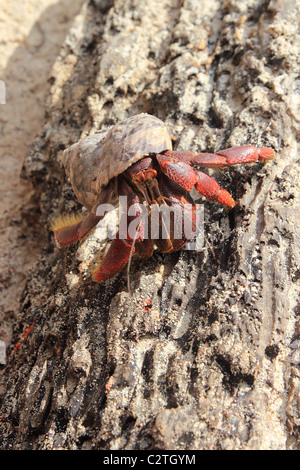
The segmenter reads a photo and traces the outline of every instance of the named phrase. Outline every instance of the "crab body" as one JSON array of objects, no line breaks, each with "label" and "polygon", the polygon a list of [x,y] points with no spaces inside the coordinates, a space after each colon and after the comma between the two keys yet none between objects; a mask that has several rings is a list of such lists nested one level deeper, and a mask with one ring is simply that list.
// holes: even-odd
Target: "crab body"
[{"label": "crab body", "polygon": [[[270,160],[274,158],[274,150],[267,148],[256,148],[250,145],[226,149],[214,154],[204,153],[196,154],[184,151],[173,151],[171,140],[165,124],[156,117],[142,113],[86,138],[66,149],[63,156],[65,170],[71,181],[77,200],[88,209],[88,215],[80,219],[62,220],[52,226],[58,246],[65,246],[82,239],[91,231],[104,216],[100,209],[111,203],[115,205],[117,196],[126,196],[126,208],[120,220],[120,226],[128,228],[135,223],[135,231],[120,229],[101,262],[92,275],[95,281],[103,281],[110,278],[122,270],[127,263],[132,253],[145,258],[152,256],[155,245],[162,253],[180,250],[196,231],[191,227],[196,225],[196,206],[189,193],[193,188],[207,199],[216,201],[231,209],[236,204],[230,194],[218,185],[217,180],[196,168],[200,167],[217,168],[236,164]],[[169,224],[164,232],[165,220],[162,215],[163,209],[170,209]],[[158,227],[153,227],[151,215],[158,210]],[[184,227],[189,222],[189,228],[187,232]]]}]

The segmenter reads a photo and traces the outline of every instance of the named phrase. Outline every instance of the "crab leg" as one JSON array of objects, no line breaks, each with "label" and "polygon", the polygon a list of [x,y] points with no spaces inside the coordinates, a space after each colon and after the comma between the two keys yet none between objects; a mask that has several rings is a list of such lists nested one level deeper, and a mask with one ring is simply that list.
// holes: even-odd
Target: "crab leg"
[{"label": "crab leg", "polygon": [[129,243],[124,240],[118,238],[119,233],[116,239],[113,240],[104,258],[99,266],[95,270],[93,274],[93,279],[98,282],[104,281],[109,279],[119,272],[125,267],[129,260],[131,252],[135,251],[134,247]]},{"label": "crab leg", "polygon": [[[119,194],[127,197],[127,201],[125,210],[121,215],[119,230],[116,238],[112,242],[100,265],[95,270],[93,274],[93,279],[98,282],[104,281],[109,279],[121,271],[127,264],[131,256],[136,250],[135,243],[137,243],[137,250],[139,255],[145,257],[151,256],[153,251],[153,242],[149,244],[150,240],[144,240],[145,232],[145,220],[143,217],[143,207],[140,203],[140,200],[124,179],[119,182]],[[129,227],[132,223],[134,228]]]},{"label": "crab leg", "polygon": [[155,241],[156,244],[161,252],[177,251],[183,247],[188,239],[191,239],[196,232],[195,228],[197,228],[195,221],[195,209],[194,202],[190,195],[185,192],[184,190],[179,188],[174,191],[174,188],[171,184],[170,180],[164,175],[160,180],[159,185],[163,195],[168,203],[169,213],[169,226],[170,224],[169,240],[160,239]]},{"label": "crab leg", "polygon": [[274,150],[270,148],[257,148],[251,145],[246,145],[226,149],[219,151],[214,154],[206,153],[193,154],[192,152],[169,151],[165,152],[165,156],[172,157],[193,165],[200,165],[208,167],[221,167],[238,164],[252,163],[258,161],[267,161],[272,160],[275,156]]}]

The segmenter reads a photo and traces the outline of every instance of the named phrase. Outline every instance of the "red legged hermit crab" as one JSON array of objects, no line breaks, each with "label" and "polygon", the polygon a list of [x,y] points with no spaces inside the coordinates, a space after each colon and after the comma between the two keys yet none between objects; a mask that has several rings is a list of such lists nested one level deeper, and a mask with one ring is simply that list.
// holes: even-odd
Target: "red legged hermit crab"
[{"label": "red legged hermit crab", "polygon": [[[121,237],[120,228],[116,237],[112,242],[102,261],[93,274],[93,280],[98,281],[107,280],[122,270],[127,263],[132,253],[145,258],[152,256],[154,245],[162,252],[169,252],[181,249],[192,235],[185,232],[180,238],[176,237],[176,230],[182,227],[186,218],[195,223],[195,204],[189,193],[193,188],[206,198],[220,203],[230,209],[236,204],[230,194],[218,184],[214,178],[196,168],[199,167],[218,168],[236,164],[270,160],[274,158],[274,151],[269,148],[259,148],[249,145],[226,149],[213,154],[207,153],[196,154],[186,151],[173,151],[170,137],[165,124],[156,117],[144,113],[129,118],[108,129],[85,138],[64,151],[63,160],[65,170],[71,181],[74,192],[79,202],[86,207],[88,213],[85,217],[75,218],[61,218],[59,222],[52,224],[58,246],[65,246],[82,239],[93,229],[104,216],[99,208],[114,202],[117,196],[126,196],[127,212],[123,214],[127,228],[132,222],[136,222],[134,234],[129,231]],[[167,236],[154,238],[148,231],[146,236],[146,224],[145,209],[149,217],[154,209],[166,207],[174,209],[171,213]],[[163,219],[159,216],[159,234],[162,230]]]}]

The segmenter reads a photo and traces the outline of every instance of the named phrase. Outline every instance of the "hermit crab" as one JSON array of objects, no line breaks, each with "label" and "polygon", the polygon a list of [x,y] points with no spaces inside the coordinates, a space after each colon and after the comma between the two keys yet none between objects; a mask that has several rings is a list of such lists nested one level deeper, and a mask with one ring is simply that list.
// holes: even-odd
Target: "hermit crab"
[{"label": "hermit crab", "polygon": [[[180,250],[193,235],[193,230],[180,230],[187,220],[192,221],[191,228],[195,222],[195,204],[190,194],[193,188],[206,198],[222,204],[230,210],[236,204],[230,194],[218,184],[216,180],[197,167],[218,168],[238,164],[272,160],[275,152],[269,148],[258,148],[248,145],[222,150],[214,154],[172,150],[172,143],[165,123],[156,117],[143,113],[131,117],[111,127],[83,139],[65,150],[62,158],[66,173],[70,180],[77,199],[87,210],[87,215],[79,218],[62,218],[52,226],[57,244],[61,247],[83,239],[90,233],[103,218],[107,209],[115,206],[118,197],[126,198],[126,209],[119,220],[123,227],[112,241],[102,260],[93,273],[93,279],[100,282],[109,279],[122,270],[128,262],[132,253],[142,258],[151,257],[155,246],[162,253]],[[162,235],[165,223],[161,213],[164,208],[172,209],[168,226]],[[153,227],[152,214],[158,211],[158,227]],[[135,230],[123,230],[134,223]]]}]

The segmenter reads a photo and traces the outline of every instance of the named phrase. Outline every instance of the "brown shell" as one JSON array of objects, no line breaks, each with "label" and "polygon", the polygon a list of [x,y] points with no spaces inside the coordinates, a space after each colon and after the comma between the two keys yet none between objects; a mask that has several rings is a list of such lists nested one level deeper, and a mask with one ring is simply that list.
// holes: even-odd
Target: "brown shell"
[{"label": "brown shell", "polygon": [[171,139],[167,130],[165,123],[154,116],[143,113],[129,118],[105,130],[85,138],[64,151],[63,162],[67,174],[70,178],[73,189],[79,202],[90,210],[97,201],[102,189],[110,180],[123,172],[131,165],[145,156],[153,153],[157,154],[172,149]]}]

